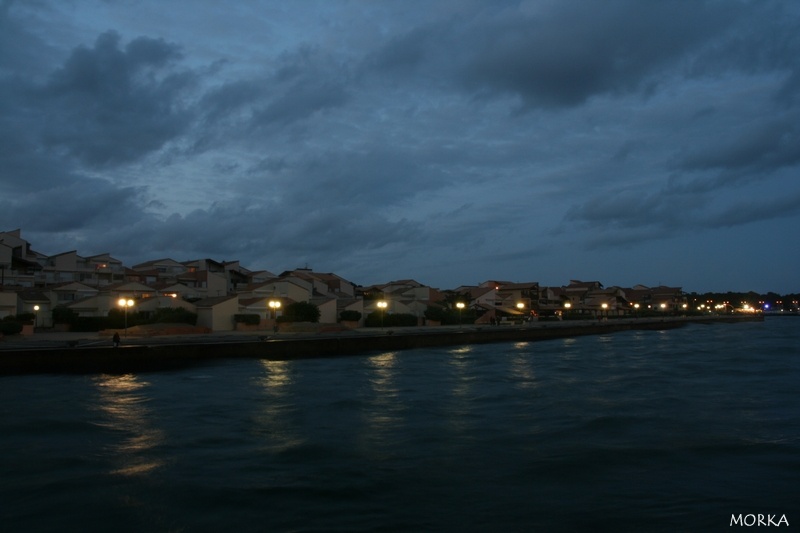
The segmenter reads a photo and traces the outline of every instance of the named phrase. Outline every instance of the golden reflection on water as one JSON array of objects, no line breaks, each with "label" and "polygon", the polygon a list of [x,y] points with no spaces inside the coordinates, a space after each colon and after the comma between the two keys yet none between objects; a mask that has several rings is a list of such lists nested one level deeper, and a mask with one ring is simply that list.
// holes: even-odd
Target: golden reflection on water
[{"label": "golden reflection on water", "polygon": [[264,370],[264,375],[258,381],[264,394],[264,398],[259,405],[255,406],[253,418],[253,430],[265,439],[265,449],[278,452],[302,445],[307,440],[300,435],[292,417],[295,408],[291,400],[291,389],[294,382],[292,374],[290,361],[281,361],[261,360],[260,363]]},{"label": "golden reflection on water", "polygon": [[285,396],[287,387],[292,384],[292,377],[290,373],[290,361],[279,361],[261,360],[261,363],[266,373],[262,383],[266,388],[266,392],[273,396]]},{"label": "golden reflection on water", "polygon": [[518,351],[511,360],[511,372],[514,382],[514,386],[523,389],[533,389],[538,387],[536,379],[533,362],[533,356],[530,352],[530,342],[518,342],[513,345]]},{"label": "golden reflection on water", "polygon": [[372,401],[374,408],[369,410],[372,415],[370,422],[373,425],[383,425],[394,422],[399,419],[398,412],[401,407],[398,403],[399,391],[395,382],[395,377],[397,361],[397,355],[394,351],[367,358],[369,373],[369,382],[373,392]]},{"label": "golden reflection on water", "polygon": [[470,375],[470,367],[475,363],[469,356],[474,350],[473,345],[466,345],[448,350],[452,356],[448,362],[453,368],[458,379],[454,380],[454,385],[452,391],[455,397],[464,399],[469,397],[472,389],[472,382],[475,377]]},{"label": "golden reflection on water", "polygon": [[148,457],[149,452],[164,441],[164,432],[150,426],[151,413],[147,406],[148,397],[144,393],[150,384],[131,374],[121,375],[101,375],[93,379],[99,393],[98,409],[103,415],[103,420],[97,424],[126,436],[110,447],[117,465],[109,472],[116,475],[130,476],[150,473],[163,465],[163,461]]},{"label": "golden reflection on water", "polygon": [[469,419],[473,400],[473,384],[476,378],[473,367],[475,362],[471,355],[475,348],[471,345],[465,345],[447,350],[450,355],[448,362],[453,371],[451,397],[448,405],[446,422],[453,432],[457,433],[466,432],[472,427],[472,423]]},{"label": "golden reflection on water", "polygon": [[367,377],[372,393],[364,410],[364,430],[362,436],[367,450],[364,452],[377,459],[382,458],[385,448],[392,448],[395,444],[392,434],[397,432],[404,422],[404,411],[407,407],[402,404],[396,378],[398,359],[396,352],[387,352],[374,356],[365,358]]},{"label": "golden reflection on water", "polygon": [[372,388],[376,395],[376,400],[383,400],[387,397],[393,397],[397,395],[397,389],[394,383],[394,374],[397,361],[397,354],[394,352],[389,352],[379,355],[367,358],[367,362],[371,371],[370,382]]}]

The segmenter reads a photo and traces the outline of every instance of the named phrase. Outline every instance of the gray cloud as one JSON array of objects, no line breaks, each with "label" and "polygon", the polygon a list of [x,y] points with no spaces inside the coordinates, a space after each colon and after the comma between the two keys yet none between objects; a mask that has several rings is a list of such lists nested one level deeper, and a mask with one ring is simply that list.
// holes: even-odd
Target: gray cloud
[{"label": "gray cloud", "polygon": [[692,171],[716,169],[735,170],[747,169],[753,171],[772,171],[787,166],[792,166],[800,163],[800,133],[795,122],[782,119],[742,131],[725,132],[720,136],[710,140],[706,145],[686,156],[680,165],[683,170]]},{"label": "gray cloud", "polygon": [[103,179],[75,179],[70,176],[63,176],[67,178],[60,183],[41,190],[7,196],[0,201],[0,208],[9,219],[18,221],[19,225],[34,231],[58,233],[79,230],[92,230],[101,232],[109,228],[119,228],[137,221],[143,216],[139,206],[145,191],[132,187],[117,187]]},{"label": "gray cloud", "polygon": [[181,101],[193,81],[191,75],[164,71],[166,66],[180,58],[177,47],[159,39],[137,38],[121,50],[119,34],[108,32],[100,35],[92,49],[81,47],[74,50],[63,67],[53,74],[45,87],[35,95],[30,104],[48,110],[43,130],[45,144],[54,148],[63,148],[87,165],[98,167],[132,161],[158,149],[185,130],[190,119]]},{"label": "gray cloud", "polygon": [[[279,270],[305,263],[378,282],[393,275],[452,286],[493,276],[568,281],[571,269],[614,268],[617,258],[664,247],[664,254],[683,255],[688,242],[713,236],[719,251],[741,247],[740,234],[760,224],[775,229],[798,217],[796,171],[800,162],[798,135],[799,9],[787,2],[612,1],[381,3],[366,11],[360,4],[325,3],[325,16],[309,16],[310,8],[264,2],[265,11],[217,10],[197,2],[142,3],[81,4],[80,23],[57,4],[42,0],[36,9],[24,1],[0,5],[0,230],[19,227],[46,253],[78,248],[84,254],[108,251],[132,263],[156,257],[240,259],[246,266]],[[152,17],[163,10],[191,10],[191,24],[169,28]],[[653,276],[674,284],[669,267],[643,262]],[[598,280],[617,271],[592,273]],[[785,260],[800,260],[791,250]]]},{"label": "gray cloud", "polygon": [[[737,6],[678,1],[650,4],[634,1],[614,1],[595,4],[576,2],[553,3],[551,12],[529,17],[509,16],[478,27],[471,37],[474,53],[464,63],[461,74],[467,85],[519,95],[527,106],[561,107],[580,105],[593,95],[623,92],[644,87],[647,79],[666,65],[683,61],[693,48],[708,41],[731,24],[738,10]],[[691,17],[685,12],[691,7]]]}]

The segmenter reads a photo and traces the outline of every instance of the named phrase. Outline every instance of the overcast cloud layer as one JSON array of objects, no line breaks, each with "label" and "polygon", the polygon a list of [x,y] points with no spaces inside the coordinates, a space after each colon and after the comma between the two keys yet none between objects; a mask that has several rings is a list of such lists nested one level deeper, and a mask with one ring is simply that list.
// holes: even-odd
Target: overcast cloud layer
[{"label": "overcast cloud layer", "polygon": [[0,230],[20,229],[37,250],[49,254],[75,250],[84,255],[109,252],[129,265],[156,258],[238,260],[247,268],[280,271],[306,265],[365,285],[407,277],[445,289],[495,278],[562,286],[572,279],[599,280],[606,285],[667,284],[693,291],[719,290],[798,291],[800,195],[800,4],[793,1],[548,0],[512,1],[273,1],[225,3],[211,0],[2,1],[0,9]]}]

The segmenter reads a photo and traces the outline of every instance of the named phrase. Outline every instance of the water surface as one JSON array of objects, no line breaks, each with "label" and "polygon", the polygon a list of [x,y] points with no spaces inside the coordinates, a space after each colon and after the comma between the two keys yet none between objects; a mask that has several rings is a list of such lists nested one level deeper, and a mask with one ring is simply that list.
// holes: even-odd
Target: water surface
[{"label": "water surface", "polygon": [[47,375],[0,377],[0,518],[6,531],[705,531],[728,530],[732,513],[775,513],[786,516],[792,529],[800,525],[800,319],[776,318],[760,323],[697,325],[666,331],[636,331],[549,341],[449,347],[338,358],[291,361],[230,360],[174,372],[121,375]]}]

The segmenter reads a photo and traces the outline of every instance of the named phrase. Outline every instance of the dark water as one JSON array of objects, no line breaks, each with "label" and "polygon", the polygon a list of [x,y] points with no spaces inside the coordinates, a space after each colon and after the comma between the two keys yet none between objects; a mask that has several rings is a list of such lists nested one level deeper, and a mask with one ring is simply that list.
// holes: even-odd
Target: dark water
[{"label": "dark water", "polygon": [[635,332],[533,343],[467,346],[293,362],[234,360],[178,372],[117,376],[29,376],[0,378],[0,531],[730,531],[731,514],[759,513],[785,515],[792,531],[800,524],[800,319],[777,318],[761,323],[730,325],[692,325],[679,330]]}]

